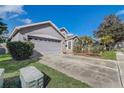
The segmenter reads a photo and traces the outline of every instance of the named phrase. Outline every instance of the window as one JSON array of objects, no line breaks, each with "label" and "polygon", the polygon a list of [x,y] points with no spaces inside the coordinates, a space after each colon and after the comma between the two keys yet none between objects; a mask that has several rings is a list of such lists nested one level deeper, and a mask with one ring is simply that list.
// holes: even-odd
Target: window
[{"label": "window", "polygon": [[71,49],[71,41],[69,41],[68,44],[68,49]]}]

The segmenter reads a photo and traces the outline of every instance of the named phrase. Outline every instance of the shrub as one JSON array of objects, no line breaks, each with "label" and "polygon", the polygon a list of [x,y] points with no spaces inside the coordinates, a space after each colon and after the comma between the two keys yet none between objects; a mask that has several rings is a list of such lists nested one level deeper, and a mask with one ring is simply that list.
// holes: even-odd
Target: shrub
[{"label": "shrub", "polygon": [[73,47],[73,51],[74,53],[78,53],[82,52],[82,47],[79,45]]},{"label": "shrub", "polygon": [[91,50],[93,53],[99,53],[104,51],[104,47],[101,45],[96,45],[98,46],[93,46]]},{"label": "shrub", "polygon": [[15,41],[13,42],[7,42],[7,47],[9,51],[13,58],[13,59],[18,60],[23,60],[27,59],[31,56],[33,52],[34,44],[30,42],[26,41],[28,42]]},{"label": "shrub", "polygon": [[82,51],[83,49],[83,53],[88,53],[88,47],[83,47]]}]

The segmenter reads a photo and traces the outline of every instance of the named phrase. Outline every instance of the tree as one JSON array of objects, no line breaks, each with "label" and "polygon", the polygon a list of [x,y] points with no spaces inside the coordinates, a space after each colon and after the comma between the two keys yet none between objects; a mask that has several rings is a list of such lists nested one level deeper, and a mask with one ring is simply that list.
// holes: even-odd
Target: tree
[{"label": "tree", "polygon": [[92,44],[93,46],[93,41],[91,37],[85,36],[80,37],[81,41],[82,39],[83,47],[88,50],[89,53],[91,49]]},{"label": "tree", "polygon": [[114,44],[115,44],[119,41],[120,41],[124,40],[124,24],[120,18],[118,16],[114,15],[110,15],[105,17],[103,22],[102,22],[98,28],[94,33],[94,36],[98,38],[102,38],[108,36],[112,36],[110,37],[114,40]]},{"label": "tree", "polygon": [[[112,43],[113,45],[114,41],[111,36],[106,35],[106,36],[101,37],[101,42],[104,46],[105,50],[108,50],[106,49],[110,50],[112,47]],[[107,47],[108,45],[108,49]]]},{"label": "tree", "polygon": [[3,23],[1,17],[0,19],[0,43],[4,42],[5,40],[5,36],[3,35],[7,34],[8,30],[7,32],[7,24]]}]

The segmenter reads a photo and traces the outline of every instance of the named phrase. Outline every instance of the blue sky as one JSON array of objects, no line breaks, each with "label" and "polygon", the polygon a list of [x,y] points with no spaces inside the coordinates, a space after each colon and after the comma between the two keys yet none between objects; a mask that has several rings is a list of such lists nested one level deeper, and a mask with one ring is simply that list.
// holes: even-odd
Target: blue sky
[{"label": "blue sky", "polygon": [[38,22],[49,20],[50,20],[54,23],[60,28],[62,27],[66,27],[68,30],[70,32],[77,35],[82,36],[80,35],[85,35],[92,36],[94,30],[96,30],[99,25],[103,20],[104,17],[110,14],[115,14],[119,16],[120,16],[121,19],[124,19],[124,6],[88,6],[37,6],[33,5],[35,6],[0,6],[0,10],[3,10],[1,11],[0,12],[0,17],[2,17],[5,23],[6,22],[8,25],[8,30],[11,32],[14,27],[16,26],[28,24]]}]

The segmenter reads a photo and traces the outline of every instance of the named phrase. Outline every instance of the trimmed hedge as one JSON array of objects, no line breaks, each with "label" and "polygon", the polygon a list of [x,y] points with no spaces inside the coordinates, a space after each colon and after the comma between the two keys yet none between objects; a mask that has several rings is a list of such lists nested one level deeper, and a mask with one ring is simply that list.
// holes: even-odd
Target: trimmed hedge
[{"label": "trimmed hedge", "polygon": [[26,41],[28,42],[14,41],[12,42],[7,42],[7,47],[10,53],[13,58],[13,59],[18,60],[22,60],[29,59],[29,58],[33,53],[34,44],[30,42]]}]

